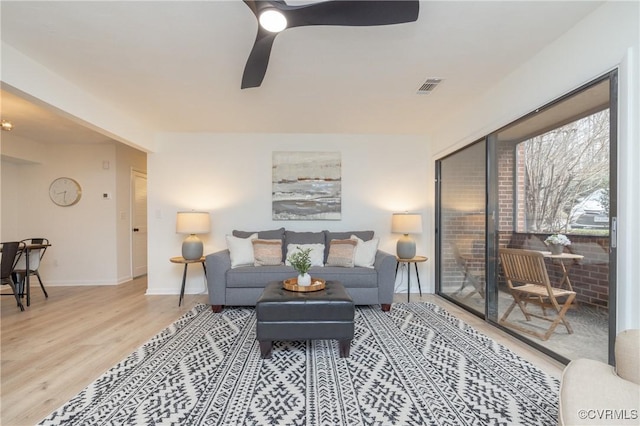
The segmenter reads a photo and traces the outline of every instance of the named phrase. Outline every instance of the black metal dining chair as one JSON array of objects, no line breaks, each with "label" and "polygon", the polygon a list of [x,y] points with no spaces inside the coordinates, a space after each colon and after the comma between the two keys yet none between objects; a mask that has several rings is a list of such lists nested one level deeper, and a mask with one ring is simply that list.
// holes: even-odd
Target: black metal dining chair
[{"label": "black metal dining chair", "polygon": [[[31,289],[25,289],[27,275],[35,275],[46,298],[48,298],[48,294],[43,284],[43,282],[39,273],[39,266],[49,244],[49,240],[45,238],[31,238],[20,241],[25,244],[25,248],[17,261],[13,271],[16,278],[16,284],[19,290],[21,296],[22,296]],[[26,250],[29,250],[29,266],[26,265]],[[28,249],[29,247],[34,245],[37,246],[43,245],[45,247]],[[29,300],[27,304],[28,306],[30,301]]]},{"label": "black metal dining chair", "polygon": [[2,247],[0,272],[1,272],[1,285],[9,285],[14,293],[2,293],[2,295],[12,295],[16,298],[17,304],[21,311],[25,310],[20,298],[20,293],[17,289],[12,276],[17,260],[23,252],[25,245],[23,242],[2,242]]}]

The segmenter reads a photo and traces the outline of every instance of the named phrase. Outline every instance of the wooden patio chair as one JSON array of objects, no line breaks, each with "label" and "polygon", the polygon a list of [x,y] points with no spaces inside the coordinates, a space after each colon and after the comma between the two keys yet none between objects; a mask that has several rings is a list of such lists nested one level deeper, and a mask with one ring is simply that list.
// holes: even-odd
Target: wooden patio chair
[{"label": "wooden patio chair", "polygon": [[[502,267],[507,284],[514,301],[500,319],[499,323],[537,337],[544,341],[548,340],[559,323],[563,323],[569,334],[574,333],[565,315],[577,294],[573,291],[552,287],[549,278],[546,268],[543,255],[539,252],[526,250],[505,248],[498,251]],[[517,304],[528,322],[533,317],[552,322],[547,331],[543,334],[508,321],[507,318],[511,313]],[[535,314],[527,309],[530,304],[541,306],[542,315]],[[546,308],[551,308],[555,311],[555,315],[549,317],[546,312]]]},{"label": "wooden patio chair", "polygon": [[470,257],[462,255],[462,254],[457,244],[453,243],[451,245],[456,263],[463,273],[463,280],[459,289],[457,290],[456,294],[461,294],[466,286],[470,283],[474,289],[463,298],[466,299],[477,293],[483,298],[485,297],[485,291],[483,282],[484,272],[472,270],[470,266]]}]

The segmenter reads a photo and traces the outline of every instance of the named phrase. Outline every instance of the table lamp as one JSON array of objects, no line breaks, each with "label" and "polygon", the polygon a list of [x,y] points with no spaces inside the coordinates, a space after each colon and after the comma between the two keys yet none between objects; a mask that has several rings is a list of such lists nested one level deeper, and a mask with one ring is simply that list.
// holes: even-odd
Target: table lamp
[{"label": "table lamp", "polygon": [[394,213],[392,216],[392,233],[400,233],[404,235],[398,239],[396,249],[398,258],[403,259],[410,259],[416,256],[416,246],[415,241],[411,238],[409,234],[418,234],[422,232],[422,218],[421,214],[400,213]]},{"label": "table lamp", "polygon": [[203,254],[203,244],[196,234],[210,233],[210,216],[208,212],[186,211],[188,212],[177,212],[176,233],[190,234],[183,242],[182,247],[182,256],[187,260],[196,260],[201,258]]}]

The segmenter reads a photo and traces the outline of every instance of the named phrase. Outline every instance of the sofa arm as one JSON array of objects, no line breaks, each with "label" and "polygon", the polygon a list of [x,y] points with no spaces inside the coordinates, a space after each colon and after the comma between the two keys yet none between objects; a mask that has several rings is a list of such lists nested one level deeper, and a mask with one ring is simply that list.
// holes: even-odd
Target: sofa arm
[{"label": "sofa arm", "polygon": [[375,258],[374,267],[378,276],[378,297],[380,305],[391,305],[393,301],[395,282],[396,257],[384,251],[378,250]]},{"label": "sofa arm", "polygon": [[622,379],[615,373],[614,368],[602,362],[588,359],[577,359],[570,362],[565,368],[562,375],[559,398],[559,411],[558,422],[559,426],[617,425],[638,424],[638,415],[640,395],[640,386],[632,382]]},{"label": "sofa arm", "polygon": [[615,345],[615,351],[616,373],[622,378],[640,386],[640,359],[639,355],[640,349],[640,329],[630,329],[621,332],[616,336]]},{"label": "sofa arm", "polygon": [[226,249],[207,255],[205,260],[207,271],[207,282],[209,302],[212,306],[217,306],[221,307],[225,305],[226,301],[226,274],[229,269],[231,269],[230,251]]}]

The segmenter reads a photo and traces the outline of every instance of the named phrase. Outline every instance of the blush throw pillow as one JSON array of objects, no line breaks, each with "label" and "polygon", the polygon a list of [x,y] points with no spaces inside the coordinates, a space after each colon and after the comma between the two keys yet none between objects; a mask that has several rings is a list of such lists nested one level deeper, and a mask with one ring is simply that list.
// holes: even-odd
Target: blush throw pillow
[{"label": "blush throw pillow", "polygon": [[252,239],[254,262],[254,266],[273,266],[282,264],[282,240],[278,239]]},{"label": "blush throw pillow", "polygon": [[257,239],[258,235],[259,234],[255,233],[246,238],[235,237],[231,235],[226,235],[227,246],[230,252],[231,264],[231,268],[234,268],[242,266],[253,266],[254,262],[254,257],[252,240]]},{"label": "blush throw pillow", "polygon": [[350,239],[356,241],[357,245],[355,250],[354,263],[355,267],[360,267],[373,268],[379,242],[379,238],[374,238],[368,241],[365,241],[359,238],[355,235],[351,235]]},{"label": "blush throw pillow", "polygon": [[285,263],[286,265],[291,266],[291,264],[288,259],[293,254],[298,251],[305,250],[309,248],[311,249],[310,256],[311,266],[324,266],[324,244],[288,244],[287,249],[287,253]]},{"label": "blush throw pillow", "polygon": [[330,242],[330,246],[327,261],[327,266],[348,267],[353,267],[354,265],[355,249],[357,245],[357,241],[349,239],[339,240],[334,239]]}]

